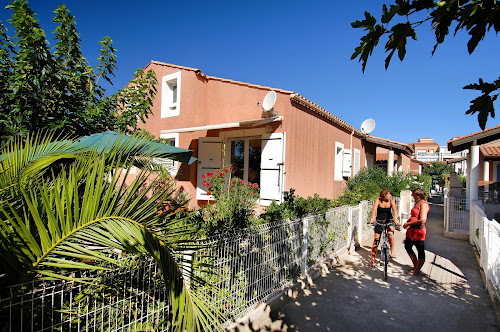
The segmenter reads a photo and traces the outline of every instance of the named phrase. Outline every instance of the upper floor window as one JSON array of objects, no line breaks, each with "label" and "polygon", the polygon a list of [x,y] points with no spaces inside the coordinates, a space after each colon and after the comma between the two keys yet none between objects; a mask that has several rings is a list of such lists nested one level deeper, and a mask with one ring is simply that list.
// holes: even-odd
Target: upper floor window
[{"label": "upper floor window", "polygon": [[177,116],[180,114],[181,73],[180,71],[175,73],[162,77],[161,107],[161,118]]}]

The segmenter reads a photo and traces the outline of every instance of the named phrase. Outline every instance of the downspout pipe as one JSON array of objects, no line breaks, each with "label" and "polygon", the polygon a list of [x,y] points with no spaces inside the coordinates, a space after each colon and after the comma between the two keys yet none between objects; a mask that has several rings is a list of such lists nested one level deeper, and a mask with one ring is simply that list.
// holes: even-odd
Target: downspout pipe
[{"label": "downspout pipe", "polygon": [[352,143],[353,139],[354,129],[353,129],[350,135],[350,142],[351,158],[351,177],[353,177],[354,167],[353,168],[354,153]]}]

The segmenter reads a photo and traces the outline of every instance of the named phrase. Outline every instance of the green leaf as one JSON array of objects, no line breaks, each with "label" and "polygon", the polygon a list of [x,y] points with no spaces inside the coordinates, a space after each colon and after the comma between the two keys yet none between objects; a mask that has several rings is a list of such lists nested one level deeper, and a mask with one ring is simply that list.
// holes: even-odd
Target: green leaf
[{"label": "green leaf", "polygon": [[357,20],[357,21],[351,23],[351,26],[354,28],[364,28],[368,30],[370,30],[374,29],[376,22],[377,22],[375,18],[369,13],[365,11],[364,16],[365,14],[365,19],[361,21]]},{"label": "green leaf", "polygon": [[351,59],[352,60],[359,56],[359,62],[362,62],[362,71],[365,72],[366,64],[373,51],[375,47],[378,43],[381,36],[386,32],[385,28],[381,25],[376,25],[373,29],[369,31],[366,35],[361,38],[361,44],[356,48],[354,53],[352,54]]},{"label": "green leaf", "polygon": [[392,57],[396,50],[398,51],[398,56],[401,61],[403,60],[406,54],[406,48],[407,38],[410,37],[414,40],[417,39],[415,31],[409,22],[404,23],[399,23],[392,27],[389,39],[385,46],[386,52],[390,52],[385,62],[385,68],[387,69],[390,63]]},{"label": "green leaf", "polygon": [[385,24],[389,23],[398,11],[399,10],[399,6],[395,5],[391,5],[390,8],[389,12],[387,9],[387,7],[385,3],[383,6],[383,14],[381,18],[381,22]]}]

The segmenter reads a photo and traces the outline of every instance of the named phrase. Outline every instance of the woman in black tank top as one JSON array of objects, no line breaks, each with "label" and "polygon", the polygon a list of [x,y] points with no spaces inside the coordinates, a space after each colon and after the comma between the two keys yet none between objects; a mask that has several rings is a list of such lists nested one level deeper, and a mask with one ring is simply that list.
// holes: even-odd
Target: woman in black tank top
[{"label": "woman in black tank top", "polygon": [[[389,189],[382,189],[379,194],[379,198],[375,202],[372,211],[372,217],[369,223],[374,223],[375,219],[380,223],[386,223],[392,220],[397,224],[395,225],[400,225],[398,218],[398,214],[396,205],[394,200],[392,200],[392,195]],[[374,265],[376,255],[382,231],[382,226],[375,226],[374,242],[373,243],[370,262],[370,266]],[[391,257],[395,259],[394,246],[394,226],[387,227],[387,233],[389,241],[391,248]]]}]

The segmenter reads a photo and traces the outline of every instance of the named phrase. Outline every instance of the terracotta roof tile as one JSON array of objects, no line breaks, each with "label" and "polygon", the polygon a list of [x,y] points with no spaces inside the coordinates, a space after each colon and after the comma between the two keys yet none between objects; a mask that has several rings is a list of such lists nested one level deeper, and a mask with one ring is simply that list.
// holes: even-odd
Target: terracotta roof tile
[{"label": "terracotta roof tile", "polygon": [[412,158],[410,158],[410,161],[413,163],[424,165],[431,166],[429,165],[433,165],[429,162],[427,162]]},{"label": "terracotta roof tile", "polygon": [[356,132],[359,136],[364,137],[365,135],[359,130],[350,125],[334,115],[315,103],[306,98],[301,95],[296,93],[292,93],[290,97],[291,99],[308,108],[336,123],[345,128],[351,131]]},{"label": "terracotta roof tile", "polygon": [[284,93],[290,94],[294,93],[291,91],[263,86],[229,79],[221,78],[213,76],[209,76],[205,74],[199,69],[195,68],[176,65],[157,61],[152,61],[146,67],[146,68],[151,64],[155,64],[157,65],[169,67],[193,71],[198,75],[208,80],[215,80],[243,86],[253,87],[255,88],[269,90],[273,90]]},{"label": "terracotta roof tile", "polygon": [[489,142],[482,145],[484,147],[488,146],[492,147],[493,146],[500,147],[500,140],[496,140],[496,141]]},{"label": "terracotta roof tile", "polygon": [[481,154],[486,157],[500,157],[500,147],[490,146],[481,146],[480,149]]},{"label": "terracotta roof tile", "polygon": [[388,154],[377,154],[376,157],[376,161],[379,162],[387,161],[388,159]]},{"label": "terracotta roof tile", "polygon": [[457,137],[447,142],[450,143],[459,140],[469,137],[471,137],[478,134],[483,133],[487,133],[489,131],[500,128],[500,125],[486,129],[482,131],[480,131],[467,135],[459,137]]},{"label": "terracotta roof tile", "polygon": [[439,148],[439,144],[436,142],[417,142],[413,143],[410,143],[416,146],[438,146]]}]

